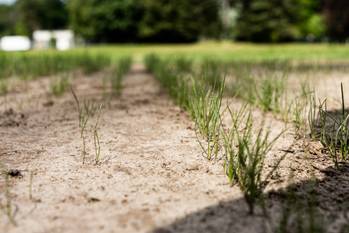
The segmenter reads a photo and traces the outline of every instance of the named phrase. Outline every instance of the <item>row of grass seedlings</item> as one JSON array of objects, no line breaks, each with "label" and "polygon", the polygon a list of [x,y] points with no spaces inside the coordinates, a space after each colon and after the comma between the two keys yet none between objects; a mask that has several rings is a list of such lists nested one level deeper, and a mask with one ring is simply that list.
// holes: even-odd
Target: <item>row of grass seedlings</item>
[{"label": "row of grass seedlings", "polygon": [[51,93],[55,96],[61,96],[66,92],[70,85],[70,73],[68,72],[63,72],[58,75],[54,77],[52,77],[50,85]]},{"label": "row of grass seedlings", "polygon": [[[208,79],[205,75],[210,76],[206,69],[204,72],[200,72],[201,76],[200,78],[191,77],[192,69],[192,64],[190,61],[183,58],[179,58],[171,60],[161,60],[154,55],[150,55],[146,58],[146,62],[148,69],[152,70],[156,77],[172,98],[176,100],[177,104],[189,112],[194,121],[196,126],[197,138],[206,158],[210,160],[217,157],[219,151],[220,111],[224,87],[222,84],[217,92],[206,83]],[[205,145],[201,141],[200,137],[204,137]],[[183,72],[182,68],[186,68]]]},{"label": "row of grass seedlings", "polygon": [[245,106],[236,113],[228,108],[228,111],[232,120],[231,128],[222,130],[223,140],[223,145],[225,156],[225,172],[229,180],[233,184],[237,184],[244,195],[245,200],[248,205],[250,214],[254,214],[255,207],[256,203],[263,203],[263,193],[268,183],[269,178],[275,173],[284,156],[278,159],[266,176],[262,176],[265,171],[265,159],[267,155],[271,150],[275,142],[279,139],[283,132],[280,132],[276,137],[271,138],[270,134],[270,130],[265,127],[264,119],[256,133],[252,132],[257,124],[253,121],[251,110]]},{"label": "row of grass seedlings", "polygon": [[[161,60],[154,55],[149,55],[146,60],[146,63],[150,70],[152,70],[156,77],[169,94],[176,102],[179,106],[188,111],[195,122],[197,130],[199,131],[200,137],[197,133],[197,138],[204,153],[206,158],[210,160],[218,155],[219,147],[219,116],[223,89],[222,87],[219,94],[207,87],[207,86],[203,79],[195,78],[185,73],[191,72],[191,68],[189,69],[190,62],[181,58],[170,60]],[[204,137],[206,145],[201,142],[200,136]],[[184,72],[180,69],[184,66],[188,69]]]},{"label": "row of grass seedlings", "polygon": [[223,125],[221,122],[222,113],[220,112],[224,88],[224,84],[220,86],[220,90],[216,91],[206,83],[204,78],[191,79],[191,83],[186,81],[187,85],[178,85],[178,76],[172,75],[174,71],[171,72],[171,65],[169,61],[161,61],[153,55],[148,57],[147,64],[151,68],[162,85],[171,93],[171,89],[177,92],[173,92],[171,96],[177,98],[178,89],[185,87],[190,90],[187,96],[190,100],[188,110],[192,115],[199,133],[207,139],[207,146],[199,141],[202,149],[208,159],[216,158],[220,147],[223,144],[225,159],[225,171],[232,184],[236,183],[242,191],[248,204],[250,213],[254,213],[254,209],[256,202],[262,200],[263,196],[263,192],[270,177],[276,170],[282,159],[281,157],[274,165],[272,170],[263,179],[264,164],[265,158],[278,138],[281,136],[282,132],[270,140],[270,130],[265,128],[263,123],[256,135],[253,134],[252,130],[256,124],[253,122],[251,112],[245,106],[236,114],[228,108],[233,122],[231,129],[223,129]]},{"label": "row of grass seedlings", "polygon": [[53,75],[65,71],[71,71],[75,69],[81,68],[84,72],[89,73],[97,71],[109,65],[110,65],[110,57],[102,54],[95,54],[84,52],[51,52],[36,54],[38,53],[29,53],[21,54],[17,53],[11,54],[1,55],[2,59],[0,65],[3,69],[1,71],[2,76],[5,77],[15,76],[20,77],[26,80],[49,75]]},{"label": "row of grass seedlings", "polygon": [[10,191],[10,178],[8,174],[7,170],[4,165],[0,162],[0,175],[3,177],[4,181],[4,185],[3,194],[1,194],[0,205],[0,211],[3,212],[9,221],[9,222],[15,226],[17,225],[15,218],[18,211],[18,207],[13,203],[12,195]]},{"label": "row of grass seedlings", "polygon": [[112,68],[112,72],[110,80],[111,84],[112,90],[113,95],[118,96],[122,95],[121,94],[122,86],[122,81],[124,77],[129,71],[131,67],[132,63],[132,61],[131,57],[126,57],[118,60],[117,65]]}]

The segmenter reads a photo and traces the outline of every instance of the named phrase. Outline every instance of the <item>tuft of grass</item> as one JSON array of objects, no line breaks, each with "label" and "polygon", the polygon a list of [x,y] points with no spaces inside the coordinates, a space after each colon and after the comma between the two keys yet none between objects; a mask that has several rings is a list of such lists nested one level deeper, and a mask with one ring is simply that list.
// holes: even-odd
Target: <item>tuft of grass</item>
[{"label": "tuft of grass", "polygon": [[193,60],[185,57],[179,57],[175,59],[174,58],[174,63],[175,69],[179,72],[184,73],[188,73],[192,72],[193,62]]},{"label": "tuft of grass", "polygon": [[100,162],[100,157],[101,147],[100,143],[99,124],[103,106],[102,104],[98,104],[95,102],[87,100],[83,101],[83,105],[79,100],[72,87],[71,89],[72,93],[76,103],[79,116],[78,118],[79,120],[80,135],[82,142],[82,163],[85,164],[86,162],[87,151],[86,150],[87,128],[88,123],[92,117],[97,116],[95,123],[92,127],[93,140],[94,144],[94,150],[95,154],[94,161],[97,166]]},{"label": "tuft of grass", "polygon": [[213,158],[217,159],[220,148],[220,130],[221,126],[220,121],[220,111],[222,103],[224,83],[217,92],[210,88],[208,90],[202,85],[200,85],[200,82],[193,80],[193,92],[190,103],[190,108],[196,127],[199,132],[204,138],[207,145],[203,145],[197,134],[198,141],[207,159],[210,160]]},{"label": "tuft of grass", "polygon": [[268,112],[280,113],[282,109],[286,90],[285,86],[287,74],[286,70],[281,71],[277,69],[272,67],[277,65],[272,63],[268,65],[268,68],[263,67],[258,69],[258,64],[251,64],[240,67],[235,64],[232,71],[233,79],[229,87],[228,88],[229,92],[232,96],[240,98],[251,104],[256,106],[262,109],[263,111]]},{"label": "tuft of grass", "polygon": [[271,151],[272,147],[282,134],[282,132],[273,138],[270,138],[270,130],[265,128],[263,122],[255,134],[253,130],[256,124],[253,120],[251,111],[244,106],[237,112],[233,112],[229,107],[228,109],[232,122],[230,129],[222,130],[223,145],[225,156],[225,162],[224,164],[225,172],[231,184],[237,184],[242,192],[248,205],[250,214],[254,214],[255,205],[258,201],[262,201],[263,197],[263,191],[268,183],[268,179],[274,174],[284,156],[281,158],[273,165],[273,169],[263,178],[264,166],[266,155]]},{"label": "tuft of grass", "polygon": [[54,78],[56,80],[51,81],[50,90],[51,88],[51,93],[56,96],[62,96],[66,91],[70,85],[70,81],[69,80],[70,78],[68,73],[64,73],[59,76],[60,77]]},{"label": "tuft of grass", "polygon": [[5,80],[0,80],[0,96],[4,96],[2,95],[6,96],[7,95],[9,90],[7,81]]},{"label": "tuft of grass", "polygon": [[328,152],[332,160],[337,168],[339,167],[339,163],[347,161],[349,158],[349,114],[345,111],[344,94],[343,86],[341,83],[341,88],[342,108],[339,114],[329,112],[327,109],[326,99],[320,103],[318,107],[314,104],[313,104],[309,119],[309,124],[311,128],[311,133],[312,137],[319,140]]},{"label": "tuft of grass", "polygon": [[258,104],[264,112],[265,111],[280,112],[281,106],[282,96],[285,90],[284,78],[264,78],[261,83],[259,88],[260,90],[261,91],[257,91],[258,103]]},{"label": "tuft of grass", "polygon": [[224,79],[226,72],[224,64],[221,62],[216,61],[207,59],[201,65],[199,73],[199,77],[209,86],[215,90],[220,91],[220,90],[225,84],[225,79]]},{"label": "tuft of grass", "polygon": [[[316,112],[314,114],[314,109],[316,110],[313,105],[315,103],[314,98],[314,91],[311,90],[308,83],[306,82],[302,82],[301,85],[301,92],[300,96],[296,97],[292,103],[290,105],[290,109],[292,117],[292,123],[294,127],[296,136],[298,138],[304,137],[306,135],[308,128],[307,121],[307,117],[308,115],[308,120],[316,118],[315,117]],[[312,129],[313,130],[311,125],[309,125],[309,128],[312,133]]]},{"label": "tuft of grass", "polygon": [[112,93],[116,96],[120,96],[121,95],[122,85],[123,78],[127,72],[129,72],[130,69],[132,64],[132,60],[131,57],[127,57],[119,59],[115,67],[113,67],[111,76],[110,80],[112,89]]}]

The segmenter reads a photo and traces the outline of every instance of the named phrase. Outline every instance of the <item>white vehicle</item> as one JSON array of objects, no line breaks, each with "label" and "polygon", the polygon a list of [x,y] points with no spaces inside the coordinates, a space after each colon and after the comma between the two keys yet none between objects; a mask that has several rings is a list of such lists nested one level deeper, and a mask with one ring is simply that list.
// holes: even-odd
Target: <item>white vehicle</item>
[{"label": "white vehicle", "polygon": [[31,49],[31,42],[29,38],[25,36],[5,36],[0,39],[0,49],[6,51],[26,51]]}]

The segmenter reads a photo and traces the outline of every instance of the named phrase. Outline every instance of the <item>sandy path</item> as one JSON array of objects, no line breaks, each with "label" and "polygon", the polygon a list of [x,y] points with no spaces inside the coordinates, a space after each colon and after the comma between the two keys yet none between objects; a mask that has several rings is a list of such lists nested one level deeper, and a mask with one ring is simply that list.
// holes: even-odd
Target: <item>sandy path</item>
[{"label": "sandy path", "polygon": [[[176,106],[171,101],[151,75],[145,72],[144,67],[135,64],[130,74],[126,77],[122,96],[111,100],[108,106],[102,112],[100,128],[102,164],[97,166],[91,161],[94,155],[93,136],[89,130],[87,146],[89,162],[83,166],[81,156],[81,142],[75,105],[71,93],[66,93],[62,98],[55,98],[47,94],[49,81],[45,79],[30,82],[30,91],[16,93],[9,96],[10,106],[16,110],[7,116],[1,115],[0,124],[9,119],[15,120],[15,124],[0,127],[0,159],[8,168],[22,170],[23,178],[11,180],[11,192],[14,205],[18,207],[18,212],[15,217],[18,227],[8,223],[6,216],[0,215],[0,232],[56,233],[61,232],[112,232],[123,233],[154,232],[158,233],[177,232],[183,233],[246,232],[264,232],[261,216],[248,216],[246,205],[238,188],[229,186],[223,172],[221,164],[206,161],[201,155],[200,147],[196,141],[192,123],[187,115]],[[282,163],[280,171],[273,179],[271,187],[276,189],[286,185],[290,166],[301,188],[307,185],[313,171],[314,164],[324,170],[329,166],[328,159],[324,159],[318,151],[312,154],[297,144],[292,154]],[[102,88],[101,73],[90,77],[76,77],[73,84],[80,99],[91,99],[101,102],[103,92]],[[316,170],[315,174],[322,183],[321,188],[326,205],[332,205],[330,191],[339,183],[345,188],[337,188],[337,192],[345,198],[349,190],[348,180],[345,178],[348,171],[326,177],[326,173]],[[266,160],[270,162],[293,142],[293,132],[287,132]],[[268,114],[267,119],[270,123],[274,134],[280,131],[284,124]],[[34,174],[32,187],[34,200],[29,200],[29,183],[30,171]],[[277,213],[278,205],[268,206],[272,213]],[[234,100],[230,103],[237,108],[241,105]],[[262,113],[257,110],[253,113],[258,118]],[[4,181],[0,179],[0,189],[4,188]],[[11,102],[20,103],[19,107]],[[88,128],[95,122],[94,118]]]}]

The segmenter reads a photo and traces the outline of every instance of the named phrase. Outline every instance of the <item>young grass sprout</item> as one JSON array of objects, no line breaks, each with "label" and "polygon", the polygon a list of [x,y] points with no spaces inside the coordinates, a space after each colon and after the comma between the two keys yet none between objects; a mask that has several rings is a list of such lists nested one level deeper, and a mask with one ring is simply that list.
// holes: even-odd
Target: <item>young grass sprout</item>
[{"label": "young grass sprout", "polygon": [[103,107],[104,106],[100,105],[97,113],[97,117],[96,122],[93,128],[94,148],[95,146],[95,163],[97,166],[100,162],[100,154],[101,150],[100,141],[99,128],[99,124],[101,113]]},{"label": "young grass sprout", "polygon": [[190,109],[192,112],[192,116],[195,121],[195,125],[201,136],[204,136],[206,145],[205,147],[197,135],[198,141],[207,159],[210,160],[214,158],[217,159],[220,148],[220,109],[221,109],[224,86],[223,84],[217,92],[210,88],[208,90],[202,85],[200,85],[200,81],[193,80],[193,94],[191,98],[190,105]]}]

